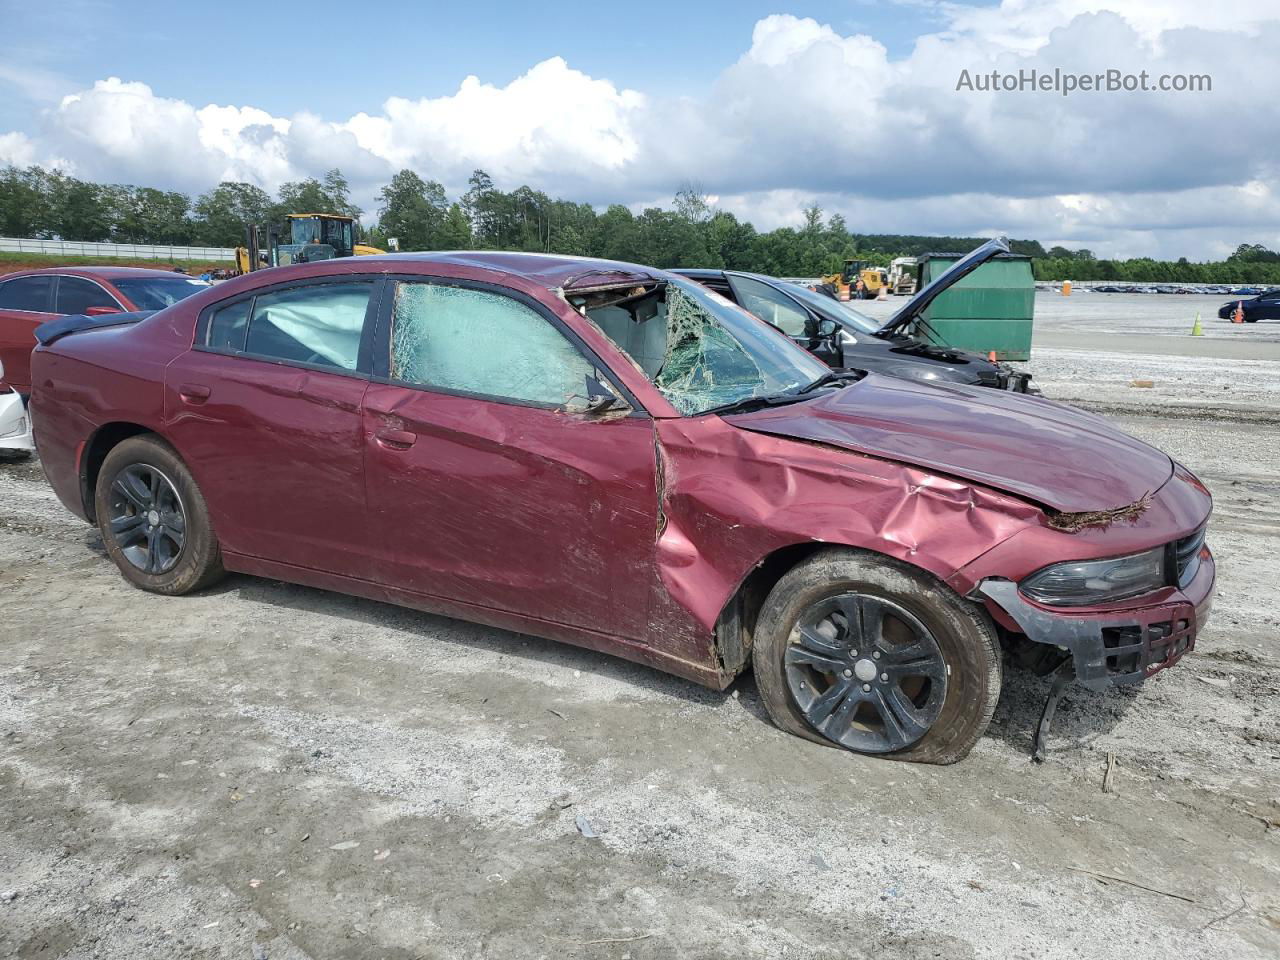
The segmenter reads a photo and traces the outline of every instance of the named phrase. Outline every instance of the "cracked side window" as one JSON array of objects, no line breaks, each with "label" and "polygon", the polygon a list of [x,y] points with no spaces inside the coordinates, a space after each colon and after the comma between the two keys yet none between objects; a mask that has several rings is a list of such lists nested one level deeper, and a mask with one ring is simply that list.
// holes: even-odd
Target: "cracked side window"
[{"label": "cracked side window", "polygon": [[397,288],[391,336],[391,378],[407,383],[535,405],[562,407],[573,397],[583,397],[588,379],[594,377],[594,367],[550,322],[525,305],[501,294],[433,283],[401,282]]}]

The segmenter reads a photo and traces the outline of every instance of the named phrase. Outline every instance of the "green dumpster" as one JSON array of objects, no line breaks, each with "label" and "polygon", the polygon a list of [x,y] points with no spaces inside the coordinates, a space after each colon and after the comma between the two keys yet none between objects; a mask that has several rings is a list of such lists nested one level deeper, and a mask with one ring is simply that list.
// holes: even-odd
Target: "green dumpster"
[{"label": "green dumpster", "polygon": [[[924,323],[916,323],[916,334],[933,342],[988,355],[993,350],[999,360],[1030,360],[1035,290],[1030,258],[1024,255],[1000,254],[942,292],[923,313]],[[919,259],[919,290],[938,277],[956,262],[963,254],[929,253]]]}]

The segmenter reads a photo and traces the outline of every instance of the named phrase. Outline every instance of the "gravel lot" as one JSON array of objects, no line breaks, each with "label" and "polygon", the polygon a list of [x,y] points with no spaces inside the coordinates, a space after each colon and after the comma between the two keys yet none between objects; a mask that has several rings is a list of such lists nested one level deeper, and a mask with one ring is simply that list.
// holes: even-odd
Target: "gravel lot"
[{"label": "gravel lot", "polygon": [[[1160,445],[1200,474],[1217,497],[1210,542],[1219,556],[1220,594],[1213,621],[1192,655],[1136,692],[1071,693],[1061,707],[1048,764],[1029,763],[1030,735],[1048,684],[1010,666],[993,728],[964,764],[943,769],[869,760],[788,737],[770,726],[749,676],[721,695],[640,667],[548,642],[270,581],[236,577],[204,595],[167,600],[130,589],[106,559],[97,536],[58,505],[34,462],[0,467],[0,957],[744,958],[1275,957],[1280,951],[1280,608],[1274,584],[1280,533],[1280,364],[1043,348],[1031,366],[1047,393],[1111,412],[1126,431]],[[1043,307],[1044,329],[1098,324],[1104,294]],[[1146,333],[1155,334],[1188,297],[1144,297]],[[1279,324],[1223,333],[1265,343]],[[1101,791],[1108,753],[1116,759],[1113,792]],[[1129,388],[1140,369],[1157,387]],[[1137,322],[1130,307],[1115,330]]]}]

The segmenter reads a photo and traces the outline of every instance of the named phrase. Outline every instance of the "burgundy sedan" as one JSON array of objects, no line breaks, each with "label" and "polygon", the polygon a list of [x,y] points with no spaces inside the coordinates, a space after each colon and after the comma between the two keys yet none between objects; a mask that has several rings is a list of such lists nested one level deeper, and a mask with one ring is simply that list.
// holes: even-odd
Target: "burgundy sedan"
[{"label": "burgundy sedan", "polygon": [[1041,666],[1094,688],[1140,681],[1183,656],[1207,618],[1215,566],[1203,539],[1212,499],[1202,483],[1163,453],[1118,432],[1101,419],[1037,397],[829,369],[778,331],[689,279],[643,266],[538,254],[454,253],[352,258],[259,271],[203,292],[144,319],[72,318],[42,328],[33,358],[33,413],[44,470],[65,506],[99,527],[110,555],[133,584],[161,594],[187,594],[235,571],[360,595],[610,652],[722,690],[750,664],[772,717],[786,731],[860,752],[945,764],[962,758],[986,729],[1001,688],[1001,643],[1042,652]]},{"label": "burgundy sedan", "polygon": [[86,267],[82,268],[51,268],[16,272],[0,276],[0,361],[4,371],[0,392],[4,392],[5,384],[24,396],[30,393],[29,358],[36,341],[33,334],[36,327],[59,316],[83,314],[93,315],[161,309],[210,286],[206,282],[174,272],[141,268],[113,267]]}]

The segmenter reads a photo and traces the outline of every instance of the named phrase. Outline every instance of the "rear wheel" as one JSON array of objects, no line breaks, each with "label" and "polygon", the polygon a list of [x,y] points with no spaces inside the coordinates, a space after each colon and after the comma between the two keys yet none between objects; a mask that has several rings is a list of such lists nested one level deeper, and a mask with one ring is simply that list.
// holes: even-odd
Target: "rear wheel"
[{"label": "rear wheel", "polygon": [[124,440],[107,454],[99,474],[95,500],[96,518],[108,553],[126,578],[144,590],[178,596],[207,586],[224,576],[219,545],[209,522],[207,506],[188,469],[170,446],[155,436],[138,436]]},{"label": "rear wheel", "polygon": [[753,659],[757,681],[772,719],[786,731],[858,752],[920,762],[951,763],[963,758],[987,728],[1000,692],[1001,662],[995,631],[985,613],[916,568],[868,552],[828,549],[797,566],[779,581],[766,601],[757,626]]}]

